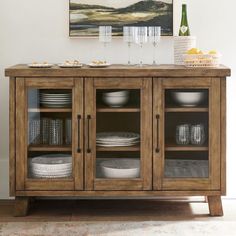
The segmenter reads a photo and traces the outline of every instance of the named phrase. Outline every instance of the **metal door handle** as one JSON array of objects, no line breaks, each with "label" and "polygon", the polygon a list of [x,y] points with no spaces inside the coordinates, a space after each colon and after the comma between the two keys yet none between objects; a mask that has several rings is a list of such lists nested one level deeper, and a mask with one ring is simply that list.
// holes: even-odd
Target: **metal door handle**
[{"label": "metal door handle", "polygon": [[90,125],[91,115],[87,115],[87,153],[91,153],[90,142]]},{"label": "metal door handle", "polygon": [[81,128],[80,127],[81,115],[77,115],[78,127],[78,145],[77,152],[80,153],[81,153],[80,140],[80,132]]},{"label": "metal door handle", "polygon": [[160,152],[159,141],[159,125],[160,115],[158,114],[156,115],[157,125],[157,137],[156,141],[157,139],[156,153],[159,153]]}]

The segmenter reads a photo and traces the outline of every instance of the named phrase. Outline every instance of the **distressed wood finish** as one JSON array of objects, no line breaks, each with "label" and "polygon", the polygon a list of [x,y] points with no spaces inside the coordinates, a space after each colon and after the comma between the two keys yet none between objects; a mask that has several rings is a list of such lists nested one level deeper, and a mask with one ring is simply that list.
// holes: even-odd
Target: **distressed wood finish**
[{"label": "distressed wood finish", "polygon": [[19,217],[26,216],[28,212],[29,209],[30,199],[29,197],[16,197],[15,201],[14,216]]},{"label": "distressed wood finish", "polygon": [[15,158],[16,158],[16,170],[15,168],[16,174],[16,190],[24,190],[25,184],[25,171],[26,165],[25,159],[27,154],[26,153],[26,146],[25,139],[26,133],[22,132],[22,128],[27,126],[25,120],[26,113],[25,106],[26,101],[25,94],[25,86],[24,79],[18,78],[16,78],[16,130],[16,148],[17,154]]},{"label": "distressed wood finish", "polygon": [[209,210],[211,216],[223,216],[223,211],[221,199],[221,196],[217,196],[213,195],[215,196],[208,196],[207,198],[208,202]]},{"label": "distressed wood finish", "polygon": [[141,67],[133,66],[117,65],[113,65],[107,68],[90,68],[86,66],[82,68],[77,68],[65,69],[55,66],[52,68],[40,68],[38,69],[34,68],[30,68],[26,65],[16,65],[5,70],[5,75],[9,77],[91,77],[101,77],[105,78],[118,77],[177,77],[222,77],[230,76],[230,69],[222,65],[218,68],[187,68],[183,66],[171,65],[166,65],[152,66],[150,65]]},{"label": "distressed wood finish", "polygon": [[[78,79],[74,81],[75,85],[73,89],[73,104],[72,121],[73,119],[72,128],[72,147],[73,151],[72,154],[74,157],[74,161],[73,170],[75,182],[75,187],[74,185],[75,190],[83,190],[84,186],[84,177],[83,173],[84,169],[84,143],[83,139],[84,133],[83,127],[84,117],[83,110],[84,104],[83,97],[84,99],[83,92],[83,81],[82,79]],[[77,146],[80,145],[80,147]]]},{"label": "distressed wood finish", "polygon": [[165,197],[172,196],[170,197],[181,196],[202,196],[207,195],[218,196],[222,195],[220,191],[210,191],[206,190],[198,191],[189,190],[189,191],[184,190],[172,191],[163,191],[165,190],[157,191],[112,191],[114,190],[108,191],[99,191],[95,190],[97,191],[18,191],[16,192],[17,196],[59,196],[57,197],[64,196],[71,196],[92,197],[129,197],[127,196],[134,197]]},{"label": "distressed wood finish", "polygon": [[[10,149],[9,154],[10,166],[10,196],[16,196],[15,209],[15,216],[23,216],[27,214],[30,197],[51,196],[67,197],[71,196],[90,197],[137,197],[206,196],[211,216],[219,216],[223,215],[221,196],[226,194],[226,77],[230,75],[230,69],[223,66],[216,68],[196,68],[192,69],[181,66],[170,65],[135,67],[116,65],[106,68],[98,69],[84,68],[63,69],[56,66],[49,69],[31,69],[23,64],[6,69],[6,75],[10,77],[10,97],[9,101],[10,127]],[[28,145],[28,133],[21,130],[28,130],[28,113],[35,113],[42,112],[43,115],[60,113],[61,117],[66,117],[68,112],[72,114],[72,146],[65,146]],[[73,175],[67,179],[28,179],[27,161],[28,151],[39,153],[44,151],[53,152],[57,151],[72,152],[73,157]],[[169,120],[174,124],[170,128],[174,125],[175,120],[187,113],[191,120],[209,114],[209,141],[207,146],[176,146],[169,136],[165,141],[165,116],[175,116]],[[139,179],[112,179],[96,178],[96,155],[101,154],[108,155],[110,151],[114,156],[122,152],[133,155],[140,152],[141,162],[141,174]],[[140,128],[141,138],[140,145],[129,147],[118,147],[112,148],[96,147],[96,128],[103,130],[105,126],[101,123],[101,116],[105,117],[103,123],[108,121],[111,116],[119,118],[119,114],[135,119],[140,116],[140,124],[133,122],[129,124],[117,123],[116,131],[123,127],[136,130]],[[164,178],[164,171],[165,155],[179,152],[190,152],[196,156],[200,153],[209,153],[209,178]],[[51,89],[69,89],[73,91],[73,108],[42,108],[38,109],[32,108],[28,109],[27,96],[28,88]],[[165,108],[165,89],[209,89],[209,106],[205,105],[197,107],[180,107],[170,104]],[[96,89],[127,89],[140,91],[140,107],[134,105],[120,108],[110,108],[98,103],[96,95]],[[108,130],[112,129],[112,125],[106,123]],[[77,150],[80,137],[80,151]],[[81,119],[77,120],[79,114]]]},{"label": "distressed wood finish", "polygon": [[226,78],[222,78],[221,83],[221,119],[220,130],[221,134],[220,138],[221,146],[221,184],[221,189],[222,195],[226,195],[226,128],[227,130],[226,123],[227,106],[226,101]]},{"label": "distressed wood finish", "polygon": [[9,184],[9,188],[10,196],[15,196],[16,186],[16,178],[15,173],[16,165],[15,167],[16,161],[15,157],[16,151],[15,153],[16,143],[16,139],[15,141],[16,135],[16,123],[15,125],[16,119],[16,114],[15,103],[16,103],[15,99],[16,95],[16,91],[15,78],[11,78],[10,80],[9,93],[10,94],[9,99],[9,177],[10,179]]}]

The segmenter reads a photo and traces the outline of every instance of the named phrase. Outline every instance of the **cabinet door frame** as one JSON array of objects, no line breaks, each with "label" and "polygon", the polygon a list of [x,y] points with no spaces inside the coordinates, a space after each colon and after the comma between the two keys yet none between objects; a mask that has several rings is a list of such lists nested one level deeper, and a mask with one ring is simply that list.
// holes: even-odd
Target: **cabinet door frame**
[{"label": "cabinet door frame", "polygon": [[[152,190],[152,115],[151,117],[152,109],[152,78],[85,78],[85,85],[85,135],[85,189],[89,190]],[[142,138],[140,154],[141,158],[141,177],[136,179],[100,179],[95,177],[96,153],[96,89],[140,89],[141,93],[141,105],[141,125],[140,129],[142,134]],[[87,152],[88,145],[91,149],[91,152]],[[90,127],[88,130],[88,121]],[[90,120],[87,118],[90,117]]]},{"label": "cabinet door frame", "polygon": [[[221,147],[221,135],[220,126],[221,122],[220,117],[221,117],[220,108],[221,103],[220,96],[220,78],[153,78],[153,102],[154,106],[153,119],[153,141],[154,145],[153,150],[153,186],[154,190],[220,190],[221,176],[221,153],[220,155]],[[209,93],[209,116],[208,120],[209,126],[209,166],[209,178],[164,178],[165,145],[165,95],[164,93],[165,89],[208,89]],[[157,126],[156,115],[160,114],[158,137],[157,134]],[[160,149],[159,154],[155,150],[155,146],[158,142]]]},{"label": "cabinet door frame", "polygon": [[[83,78],[62,78],[64,79],[56,78],[47,78],[16,78],[16,191],[25,190],[83,190],[83,131],[82,127],[83,119]],[[32,179],[28,178],[27,160],[28,150],[27,152],[28,140],[28,119],[28,107],[27,92],[29,88],[46,89],[71,89],[73,94],[72,101],[73,106],[72,109],[72,152],[73,162],[72,166],[73,170],[73,176],[69,179]],[[81,150],[80,154],[77,152],[78,140],[78,135],[77,133],[79,120],[77,118],[77,114],[81,114],[80,134]]]}]

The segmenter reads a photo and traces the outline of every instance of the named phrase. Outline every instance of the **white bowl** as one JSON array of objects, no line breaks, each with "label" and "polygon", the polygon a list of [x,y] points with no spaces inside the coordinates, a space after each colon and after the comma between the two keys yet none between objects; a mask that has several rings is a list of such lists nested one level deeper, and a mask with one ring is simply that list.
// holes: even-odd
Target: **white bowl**
[{"label": "white bowl", "polygon": [[140,175],[140,161],[137,159],[119,158],[121,159],[113,159],[104,161],[100,163],[102,174],[105,178],[138,178]]},{"label": "white bowl", "polygon": [[110,106],[111,107],[121,107],[127,103],[129,99],[129,96],[128,95],[122,96],[106,96],[105,93],[102,97],[104,103]]},{"label": "white bowl", "polygon": [[128,96],[129,95],[129,91],[125,90],[121,91],[109,92],[103,93],[104,96],[113,96],[111,97],[120,96]]},{"label": "white bowl", "polygon": [[193,107],[198,105],[204,101],[205,97],[205,93],[203,92],[194,92],[178,91],[174,91],[176,92],[171,92],[171,95],[175,102],[176,102],[180,105],[184,106]]}]

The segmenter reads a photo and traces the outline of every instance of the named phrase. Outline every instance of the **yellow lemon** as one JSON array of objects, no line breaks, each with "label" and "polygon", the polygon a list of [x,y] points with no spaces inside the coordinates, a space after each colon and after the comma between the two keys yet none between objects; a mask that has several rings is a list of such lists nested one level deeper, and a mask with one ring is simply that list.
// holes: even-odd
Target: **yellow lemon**
[{"label": "yellow lemon", "polygon": [[198,54],[199,50],[200,49],[195,48],[191,48],[191,49],[187,51],[187,54]]},{"label": "yellow lemon", "polygon": [[213,50],[209,51],[209,54],[217,54],[217,51],[216,50]]}]

